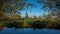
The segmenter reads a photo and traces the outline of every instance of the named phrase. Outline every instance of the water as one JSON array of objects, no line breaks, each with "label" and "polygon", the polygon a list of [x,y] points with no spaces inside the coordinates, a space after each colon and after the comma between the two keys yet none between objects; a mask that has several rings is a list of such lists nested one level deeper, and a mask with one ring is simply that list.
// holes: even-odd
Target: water
[{"label": "water", "polygon": [[34,30],[33,28],[17,28],[19,29],[11,28],[4,28],[4,29],[0,31],[0,34],[60,34],[60,30],[50,29],[45,29],[47,28],[43,29],[38,29]]}]

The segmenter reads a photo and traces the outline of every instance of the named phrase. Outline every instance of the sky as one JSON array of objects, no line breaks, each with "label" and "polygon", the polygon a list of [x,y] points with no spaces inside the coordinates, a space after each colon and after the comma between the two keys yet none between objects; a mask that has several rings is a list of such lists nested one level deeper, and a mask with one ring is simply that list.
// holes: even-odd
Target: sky
[{"label": "sky", "polygon": [[[43,5],[42,3],[41,6],[38,2],[37,4],[36,1],[32,0],[26,0],[29,2],[36,5],[36,7],[28,8],[29,9],[25,8],[27,9],[25,10],[20,11],[22,17],[24,17],[27,12],[29,16],[29,17],[33,17],[34,15],[38,17],[43,15],[44,13],[47,14],[48,14],[48,12],[43,10],[44,9],[41,9]],[[31,11],[31,12],[30,13],[30,11]]]}]

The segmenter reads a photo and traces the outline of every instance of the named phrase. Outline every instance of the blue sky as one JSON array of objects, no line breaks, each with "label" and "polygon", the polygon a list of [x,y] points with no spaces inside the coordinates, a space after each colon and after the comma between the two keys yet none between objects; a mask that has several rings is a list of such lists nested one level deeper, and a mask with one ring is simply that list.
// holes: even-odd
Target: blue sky
[{"label": "blue sky", "polygon": [[[48,12],[43,10],[44,9],[41,9],[43,5],[44,4],[39,5],[41,4],[34,2],[36,1],[28,0],[28,2],[29,2],[36,5],[36,7],[29,8],[25,10],[22,10],[21,12],[21,16],[24,17],[26,13],[27,12],[30,17],[33,17],[35,14],[37,17],[42,15],[45,14],[43,13],[48,14]],[[31,13],[30,11],[31,9]]]}]

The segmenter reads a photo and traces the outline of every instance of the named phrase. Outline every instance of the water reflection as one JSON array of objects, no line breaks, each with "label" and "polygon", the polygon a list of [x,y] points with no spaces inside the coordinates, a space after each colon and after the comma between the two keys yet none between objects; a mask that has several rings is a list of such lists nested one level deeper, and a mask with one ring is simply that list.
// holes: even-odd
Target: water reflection
[{"label": "water reflection", "polygon": [[0,31],[4,30],[2,29],[4,28],[0,26]]},{"label": "water reflection", "polygon": [[60,34],[60,30],[51,29],[43,28],[45,29],[33,28],[16,28],[14,27],[10,28],[4,27],[0,32],[0,34]]}]

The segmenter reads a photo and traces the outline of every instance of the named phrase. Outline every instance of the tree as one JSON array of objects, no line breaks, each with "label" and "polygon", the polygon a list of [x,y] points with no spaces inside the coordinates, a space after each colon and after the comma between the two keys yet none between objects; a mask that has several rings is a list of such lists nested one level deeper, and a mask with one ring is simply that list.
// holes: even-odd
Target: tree
[{"label": "tree", "polygon": [[42,9],[47,10],[52,13],[52,16],[57,16],[59,20],[60,18],[60,0],[37,0],[38,2],[44,4],[44,7],[43,5]]},{"label": "tree", "polygon": [[3,17],[1,16],[2,14],[3,13],[3,15],[7,16],[7,17],[15,15],[16,13],[21,14],[20,11],[21,10],[25,9],[25,7],[28,7],[34,4],[30,4],[27,0],[0,0],[0,12],[3,12],[2,13],[0,13],[0,17]]},{"label": "tree", "polygon": [[59,8],[60,10],[60,0],[38,0],[38,2],[44,4],[44,6],[42,8],[46,10],[47,9],[48,9],[53,12],[54,10],[54,12],[58,11],[56,12],[60,11]]},{"label": "tree", "polygon": [[18,14],[16,14],[12,16],[11,15],[10,19],[15,20],[20,20],[21,18],[22,17]]},{"label": "tree", "polygon": [[43,3],[45,8],[48,7],[50,9],[56,9],[54,8],[60,9],[59,7],[60,5],[60,0],[37,0],[40,2],[38,3]]},{"label": "tree", "polygon": [[28,13],[26,13],[25,18],[29,18]]},{"label": "tree", "polygon": [[34,18],[38,18],[35,16],[34,14]]},{"label": "tree", "polygon": [[21,13],[18,11],[26,8],[24,7],[27,7],[33,4],[28,3],[27,0],[0,0],[0,12],[7,13],[5,14],[11,15],[17,13]]},{"label": "tree", "polygon": [[0,20],[6,20],[7,17],[1,12],[0,13]]}]

